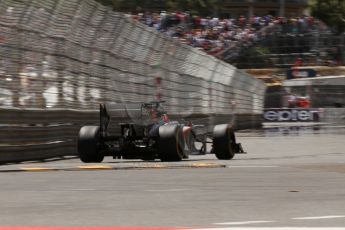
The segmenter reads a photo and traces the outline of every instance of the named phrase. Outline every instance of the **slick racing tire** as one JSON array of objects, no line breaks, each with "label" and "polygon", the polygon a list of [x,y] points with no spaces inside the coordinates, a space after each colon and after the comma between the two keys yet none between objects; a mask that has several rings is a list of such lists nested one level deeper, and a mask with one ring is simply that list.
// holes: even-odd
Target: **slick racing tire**
[{"label": "slick racing tire", "polygon": [[80,129],[78,139],[78,152],[80,160],[85,163],[99,163],[103,161],[104,157],[104,155],[100,153],[99,146],[100,137],[99,126],[84,126]]},{"label": "slick racing tire", "polygon": [[183,136],[182,128],[180,126],[176,125],[164,125],[159,127],[159,133],[158,150],[159,158],[163,161],[181,161],[184,156],[185,156],[184,152],[185,144]]},{"label": "slick racing tire", "polygon": [[220,124],[222,125],[217,125],[214,127],[213,134],[213,151],[218,159],[221,160],[229,160],[233,158],[235,154],[236,143],[235,136],[235,135],[231,127],[227,124]]}]

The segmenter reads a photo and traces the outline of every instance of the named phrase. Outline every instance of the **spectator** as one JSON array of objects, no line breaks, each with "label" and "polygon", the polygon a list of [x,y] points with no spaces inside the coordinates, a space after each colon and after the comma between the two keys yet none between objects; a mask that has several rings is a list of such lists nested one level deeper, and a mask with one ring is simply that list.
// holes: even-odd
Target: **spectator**
[{"label": "spectator", "polygon": [[241,48],[256,42],[266,36],[265,28],[269,28],[275,26],[279,28],[284,32],[294,34],[302,32],[307,32],[314,28],[317,22],[314,18],[303,16],[299,18],[291,18],[279,17],[275,18],[269,15],[263,17],[255,16],[248,19],[242,15],[237,19],[221,19],[216,17],[212,18],[202,18],[196,15],[192,16],[187,12],[176,12],[168,13],[165,11],[161,11],[160,14],[154,13],[140,13],[132,15],[131,18],[147,25],[153,27],[169,36],[178,39],[182,42],[202,50],[219,58],[223,58],[229,50],[234,55],[240,52]]},{"label": "spectator", "polygon": [[289,93],[287,98],[288,102],[288,107],[291,108],[295,108],[296,106],[296,102],[297,98],[295,94]]}]

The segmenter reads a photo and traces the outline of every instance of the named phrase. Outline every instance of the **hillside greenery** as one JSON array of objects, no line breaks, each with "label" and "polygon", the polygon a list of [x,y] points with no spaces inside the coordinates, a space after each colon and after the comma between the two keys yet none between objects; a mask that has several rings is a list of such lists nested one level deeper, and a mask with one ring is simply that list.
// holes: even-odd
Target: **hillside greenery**
[{"label": "hillside greenery", "polygon": [[312,0],[311,2],[310,9],[311,15],[319,19],[324,22],[334,30],[332,31],[338,34],[343,33],[345,30],[345,0]]}]

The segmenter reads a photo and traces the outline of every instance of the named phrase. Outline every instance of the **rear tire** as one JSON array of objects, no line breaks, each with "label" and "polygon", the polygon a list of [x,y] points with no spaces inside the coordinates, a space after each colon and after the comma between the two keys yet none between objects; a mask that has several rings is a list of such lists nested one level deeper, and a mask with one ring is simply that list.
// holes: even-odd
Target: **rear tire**
[{"label": "rear tire", "polygon": [[183,136],[183,132],[181,127],[177,125],[164,125],[159,127],[158,153],[161,160],[162,161],[181,161],[184,156],[185,156],[184,151],[185,144]]},{"label": "rear tire", "polygon": [[231,127],[227,124],[220,124],[222,125],[217,125],[214,127],[213,134],[213,151],[218,159],[221,160],[229,160],[233,158],[235,154],[236,146],[235,134],[234,133]]},{"label": "rear tire", "polygon": [[100,137],[99,126],[84,126],[80,129],[78,139],[78,152],[80,160],[85,163],[99,163],[103,161],[104,157],[104,155],[100,153],[99,147]]}]

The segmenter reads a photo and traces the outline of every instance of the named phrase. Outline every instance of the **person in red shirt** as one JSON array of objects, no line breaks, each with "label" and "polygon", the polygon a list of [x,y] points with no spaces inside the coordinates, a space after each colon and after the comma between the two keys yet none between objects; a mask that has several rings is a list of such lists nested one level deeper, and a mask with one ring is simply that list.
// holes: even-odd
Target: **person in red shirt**
[{"label": "person in red shirt", "polygon": [[299,73],[299,66],[300,68],[303,64],[302,58],[297,58],[291,69],[292,69],[292,74],[294,78],[298,77]]},{"label": "person in red shirt", "polygon": [[310,108],[310,100],[306,97],[299,97],[297,100],[297,107],[302,108]]}]

